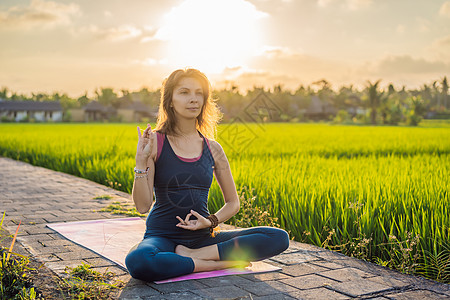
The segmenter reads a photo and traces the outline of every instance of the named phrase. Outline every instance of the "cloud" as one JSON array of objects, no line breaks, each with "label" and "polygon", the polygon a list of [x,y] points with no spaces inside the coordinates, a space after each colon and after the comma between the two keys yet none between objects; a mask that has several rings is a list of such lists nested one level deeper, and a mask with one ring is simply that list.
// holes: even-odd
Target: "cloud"
[{"label": "cloud", "polygon": [[359,71],[374,75],[375,74],[381,76],[388,76],[400,74],[417,74],[421,73],[424,74],[428,73],[432,74],[441,73],[450,73],[450,64],[440,61],[432,61],[421,58],[414,58],[408,55],[399,55],[395,56],[391,55],[383,58],[378,61],[366,63]]},{"label": "cloud", "polygon": [[299,55],[303,55],[300,52],[292,50],[292,49],[288,47],[274,46],[264,46],[261,51],[260,54],[269,58],[279,58],[294,57]]},{"label": "cloud", "polygon": [[423,33],[431,31],[430,30],[431,25],[430,21],[421,17],[417,17],[416,20],[418,22],[416,22],[419,28],[419,32]]},{"label": "cloud", "polygon": [[446,61],[446,62],[450,63],[450,35],[443,37],[435,40],[427,50],[435,57],[440,60]]},{"label": "cloud", "polygon": [[145,43],[150,42],[156,40],[155,36],[157,32],[157,29],[151,26],[144,26],[144,32],[142,37],[140,41],[140,43]]},{"label": "cloud", "polygon": [[441,47],[446,48],[449,50],[450,46],[450,35],[443,37],[439,39],[438,39],[434,42],[433,43],[436,47],[441,48]]},{"label": "cloud", "polygon": [[405,29],[406,29],[405,25],[399,24],[398,26],[397,24],[396,31],[397,33],[401,34],[405,33]]},{"label": "cloud", "polygon": [[311,75],[318,76],[323,73],[334,73],[334,70],[341,70],[346,69],[346,66],[338,62],[332,61],[315,56],[306,54],[288,47],[279,47],[267,46],[263,48],[266,50],[254,59],[255,64],[253,69],[267,69],[284,71],[283,73],[301,74],[305,76]]},{"label": "cloud", "polygon": [[247,70],[240,70],[235,76],[228,78],[223,79],[223,77],[215,79],[214,77],[211,77],[214,83],[214,88],[222,88],[229,87],[231,83],[237,85],[241,92],[245,92],[245,90],[251,89],[254,87],[272,87],[275,85],[280,84],[288,89],[295,89],[300,85],[300,81],[298,77],[292,74],[278,74],[274,72],[265,70]]},{"label": "cloud", "polygon": [[364,63],[356,67],[350,82],[357,84],[354,86],[365,86],[366,80],[375,81],[381,79],[384,84],[390,82],[400,86],[404,85],[410,88],[418,88],[423,85],[423,84],[450,74],[450,63],[439,60],[433,60],[421,57],[413,57],[409,55],[389,55],[373,61]]},{"label": "cloud", "polygon": [[163,65],[167,65],[168,61],[166,58],[160,59],[151,58],[147,58],[143,60],[133,60],[132,63],[146,66]]},{"label": "cloud", "polygon": [[[428,80],[450,73],[450,62],[428,58],[418,58],[407,55],[390,55],[365,63],[353,63],[323,58],[299,52],[286,47],[266,47],[264,51],[247,66],[236,70],[229,70],[225,80],[234,82],[242,89],[250,88],[255,85],[269,87],[279,83],[289,89],[295,89],[301,84],[309,84],[323,78],[332,83],[334,87],[345,84],[352,84],[363,87],[367,80],[376,80],[381,78],[384,82],[389,81],[414,87],[419,86]],[[439,40],[440,44],[450,46],[450,36]]]},{"label": "cloud", "polygon": [[105,30],[99,30],[97,33],[100,37],[108,40],[115,41],[119,41],[128,39],[140,36],[142,34],[142,30],[139,29],[131,25],[122,25],[118,27],[109,28]]},{"label": "cloud", "polygon": [[226,77],[226,76],[235,75],[239,74],[242,70],[244,68],[241,66],[236,66],[234,67],[226,67],[222,73],[222,75]]},{"label": "cloud", "polygon": [[282,83],[287,89],[295,89],[301,84],[306,84],[324,78],[337,81],[350,80],[351,67],[343,63],[305,54],[292,48],[279,46],[265,46],[262,51],[246,64],[234,69],[228,68],[226,74],[225,79],[236,83],[240,88],[245,89],[255,86],[271,86]]},{"label": "cloud", "polygon": [[350,10],[354,10],[353,11],[369,7],[372,4],[373,0],[317,0],[317,2],[318,6],[322,7],[326,7],[330,6],[334,4],[340,4],[342,8],[343,7]]},{"label": "cloud", "polygon": [[82,34],[89,33],[94,35],[97,39],[111,41],[115,42],[122,41],[138,37],[143,34],[143,30],[132,25],[126,24],[117,27],[103,28],[99,28],[98,26],[94,25],[85,26],[74,32],[76,34]]},{"label": "cloud", "polygon": [[347,5],[350,10],[358,10],[360,9],[369,7],[372,3],[372,0],[347,0]]},{"label": "cloud", "polygon": [[439,13],[439,15],[447,17],[450,17],[450,1],[445,1],[447,2],[444,2],[440,8]]},{"label": "cloud", "polygon": [[336,2],[336,0],[319,0],[317,1],[319,6],[322,7],[326,7],[330,4],[334,2]]},{"label": "cloud", "polygon": [[36,28],[37,27],[45,29],[53,28],[57,25],[69,25],[72,21],[72,17],[80,15],[82,14],[78,5],[73,3],[67,4],[57,3],[52,1],[36,0],[32,0],[28,6],[19,5],[11,7],[6,10],[0,12],[0,29],[6,29],[15,30]]}]

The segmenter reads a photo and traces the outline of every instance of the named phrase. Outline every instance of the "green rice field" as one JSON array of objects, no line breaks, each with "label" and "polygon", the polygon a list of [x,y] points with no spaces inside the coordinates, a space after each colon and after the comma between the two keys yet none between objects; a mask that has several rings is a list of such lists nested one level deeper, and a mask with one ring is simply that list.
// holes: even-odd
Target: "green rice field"
[{"label": "green rice field", "polygon": [[[321,246],[409,273],[419,274],[445,282],[450,282],[450,123],[426,121],[418,127],[348,126],[321,124],[274,123],[268,124],[224,124],[219,126],[218,139],[227,154],[238,191],[245,187],[243,200],[255,197],[252,204],[276,219],[277,226],[286,229],[295,240]],[[136,126],[140,124],[0,124],[0,155],[79,176],[131,193],[137,141]],[[210,191],[209,208],[214,213],[224,204],[218,183],[214,181]],[[256,218],[252,225],[269,225],[257,223]]]}]

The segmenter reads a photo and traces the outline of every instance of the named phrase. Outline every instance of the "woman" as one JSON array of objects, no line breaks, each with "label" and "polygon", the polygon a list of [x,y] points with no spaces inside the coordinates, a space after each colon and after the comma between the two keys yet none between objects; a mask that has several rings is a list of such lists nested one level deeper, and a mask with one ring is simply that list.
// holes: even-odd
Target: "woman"
[{"label": "woman", "polygon": [[[145,214],[151,208],[146,223],[147,228],[143,240],[130,251],[126,258],[126,265],[132,277],[147,281],[161,280],[201,271],[208,271],[234,267],[244,267],[250,265],[250,261],[262,260],[280,253],[289,247],[289,237],[286,231],[276,228],[263,226],[240,230],[222,231],[216,234],[213,228],[235,215],[239,210],[239,200],[227,158],[220,144],[213,139],[220,113],[212,99],[210,83],[204,74],[195,69],[175,70],[165,81],[163,85],[158,121],[154,132],[149,124],[143,132],[137,126],[139,138],[136,155],[135,179],[132,192],[132,197],[138,211]],[[225,205],[213,215],[209,214],[207,206],[208,193],[214,175],[223,193]],[[153,202],[153,186],[155,193],[155,202]]]}]

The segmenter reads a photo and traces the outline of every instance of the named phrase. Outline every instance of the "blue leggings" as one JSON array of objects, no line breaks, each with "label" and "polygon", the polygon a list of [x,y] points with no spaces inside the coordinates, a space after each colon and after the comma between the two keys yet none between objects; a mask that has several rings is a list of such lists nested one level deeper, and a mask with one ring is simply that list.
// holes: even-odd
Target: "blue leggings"
[{"label": "blue leggings", "polygon": [[190,248],[199,248],[215,244],[217,243],[220,260],[230,260],[259,261],[276,255],[287,249],[289,245],[289,237],[286,231],[278,228],[263,226],[253,228],[221,231],[214,237],[208,237],[196,243],[185,244],[180,241],[173,240],[165,237],[151,236],[146,238],[130,251],[125,260],[126,266],[132,277],[138,279],[150,282],[151,281],[162,280],[192,273],[195,267],[192,258],[179,255],[175,253],[175,247],[179,244],[183,244]]}]

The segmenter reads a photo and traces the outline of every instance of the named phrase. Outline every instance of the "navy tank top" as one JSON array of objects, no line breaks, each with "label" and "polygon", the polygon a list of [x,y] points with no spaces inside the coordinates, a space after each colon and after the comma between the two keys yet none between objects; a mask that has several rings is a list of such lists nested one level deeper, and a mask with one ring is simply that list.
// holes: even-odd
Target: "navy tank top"
[{"label": "navy tank top", "polygon": [[[175,154],[165,134],[157,133],[161,138],[157,139],[163,141],[161,151],[155,163],[154,188],[155,198],[155,203],[146,220],[146,230],[144,238],[151,236],[158,236],[182,240],[192,240],[209,236],[209,229],[205,228],[200,230],[193,231],[180,228],[175,225],[180,221],[175,217],[178,216],[184,219],[191,209],[195,211],[206,218],[209,214],[207,206],[209,191],[213,178],[214,160],[208,145],[207,139],[198,131],[203,140],[203,147],[202,152],[198,159],[183,159]],[[197,217],[191,216],[190,220],[195,220]]]}]

